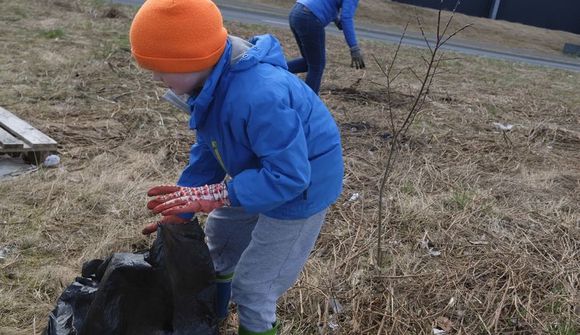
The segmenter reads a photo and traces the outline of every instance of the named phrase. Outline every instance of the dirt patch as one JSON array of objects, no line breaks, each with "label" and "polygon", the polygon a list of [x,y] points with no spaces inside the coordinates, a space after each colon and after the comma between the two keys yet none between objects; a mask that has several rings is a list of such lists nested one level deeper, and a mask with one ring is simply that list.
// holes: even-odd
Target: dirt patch
[{"label": "dirt patch", "polygon": [[127,18],[127,13],[126,15],[123,11],[116,7],[110,7],[103,10],[100,16],[104,18]]}]

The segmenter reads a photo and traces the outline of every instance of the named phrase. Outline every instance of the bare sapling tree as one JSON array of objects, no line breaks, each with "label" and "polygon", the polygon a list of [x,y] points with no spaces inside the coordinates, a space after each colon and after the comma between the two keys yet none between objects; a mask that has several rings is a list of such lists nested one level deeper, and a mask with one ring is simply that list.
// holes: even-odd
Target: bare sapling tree
[{"label": "bare sapling tree", "polygon": [[[409,24],[407,23],[399,41],[393,56],[387,66],[383,65],[375,56],[374,59],[386,80],[387,108],[393,133],[390,143],[388,154],[380,181],[379,194],[377,236],[377,264],[379,269],[383,267],[382,253],[382,245],[384,213],[383,202],[389,177],[397,160],[397,154],[401,147],[401,141],[405,136],[416,117],[423,109],[435,77],[440,73],[440,66],[449,59],[444,58],[444,53],[441,49],[446,43],[459,33],[468,28],[470,24],[448,33],[448,31],[460,1],[457,1],[447,21],[443,28],[442,21],[442,14],[443,0],[441,0],[441,5],[438,13],[435,40],[429,40],[418,15],[416,17],[421,34],[427,48],[427,57],[420,55],[425,65],[425,71],[422,75],[410,67],[406,67],[395,71],[395,66],[397,62],[400,49],[406,34]],[[396,124],[391,101],[393,83],[405,72],[410,72],[419,83],[419,89],[414,95],[410,108],[406,112],[402,123]]]}]

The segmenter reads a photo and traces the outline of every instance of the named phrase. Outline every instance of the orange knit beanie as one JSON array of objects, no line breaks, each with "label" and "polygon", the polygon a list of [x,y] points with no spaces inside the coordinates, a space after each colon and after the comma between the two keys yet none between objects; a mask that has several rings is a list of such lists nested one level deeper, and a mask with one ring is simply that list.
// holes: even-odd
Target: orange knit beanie
[{"label": "orange knit beanie", "polygon": [[130,39],[132,55],[141,67],[157,72],[180,73],[195,72],[207,69],[215,65],[225,49],[227,36],[227,32],[223,25],[221,13],[215,4],[209,0],[147,0],[139,10],[132,23],[130,31]]}]

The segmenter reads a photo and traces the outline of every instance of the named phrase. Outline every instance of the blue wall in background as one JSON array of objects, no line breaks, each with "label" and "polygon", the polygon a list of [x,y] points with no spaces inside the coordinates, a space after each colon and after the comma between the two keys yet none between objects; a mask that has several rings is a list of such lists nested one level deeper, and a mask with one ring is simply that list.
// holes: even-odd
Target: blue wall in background
[{"label": "blue wall in background", "polygon": [[[580,34],[580,0],[501,0],[497,14],[497,19],[526,24],[551,29],[567,31]],[[489,17],[494,0],[463,0],[458,7],[457,11],[464,14],[482,17]],[[441,7],[441,0],[393,0],[398,2],[437,9]],[[443,0],[443,9],[448,10],[452,10],[455,6],[456,0]]]},{"label": "blue wall in background", "polygon": [[580,1],[576,0],[503,0],[500,5],[498,15],[499,19],[552,29],[568,31],[580,34]]},{"label": "blue wall in background", "polygon": [[[457,12],[463,13],[468,15],[486,17],[488,16],[490,10],[491,4],[493,0],[463,0],[458,7]],[[413,5],[427,7],[437,9],[441,8],[441,0],[393,0],[398,2],[405,3]],[[455,7],[456,1],[454,0],[443,0],[443,9],[447,10],[451,10]]]}]

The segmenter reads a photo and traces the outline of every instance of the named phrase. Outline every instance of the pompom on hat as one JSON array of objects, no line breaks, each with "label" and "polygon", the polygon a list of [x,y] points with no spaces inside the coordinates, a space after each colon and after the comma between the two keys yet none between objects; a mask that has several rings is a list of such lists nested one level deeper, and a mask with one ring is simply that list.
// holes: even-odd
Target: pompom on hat
[{"label": "pompom on hat", "polygon": [[146,69],[158,72],[177,73],[184,73],[201,71],[212,67],[217,63],[226,46],[227,32],[223,25],[223,20],[220,12],[216,5],[210,0],[147,0],[138,11],[133,20],[130,31],[130,41],[132,54],[140,66]]}]

